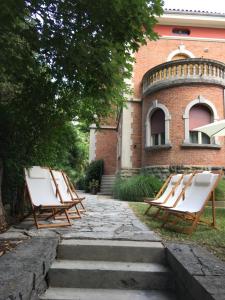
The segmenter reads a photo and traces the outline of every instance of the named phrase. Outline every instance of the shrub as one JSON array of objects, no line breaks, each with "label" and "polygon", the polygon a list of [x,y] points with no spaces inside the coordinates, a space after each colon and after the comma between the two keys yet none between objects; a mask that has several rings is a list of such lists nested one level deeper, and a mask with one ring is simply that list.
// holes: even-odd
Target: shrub
[{"label": "shrub", "polygon": [[127,179],[123,179],[119,177],[116,179],[113,190],[113,196],[118,199],[128,201],[142,201],[144,196],[145,197],[154,197],[160,188],[162,184],[160,180],[157,178],[153,176],[149,175],[137,175]]},{"label": "shrub", "polygon": [[103,173],[104,163],[104,161],[102,160],[95,160],[97,161],[92,161],[87,168],[86,172],[85,181],[85,191],[88,192],[90,191],[89,186],[89,184],[93,179],[98,181],[100,187],[101,182],[101,178]]}]

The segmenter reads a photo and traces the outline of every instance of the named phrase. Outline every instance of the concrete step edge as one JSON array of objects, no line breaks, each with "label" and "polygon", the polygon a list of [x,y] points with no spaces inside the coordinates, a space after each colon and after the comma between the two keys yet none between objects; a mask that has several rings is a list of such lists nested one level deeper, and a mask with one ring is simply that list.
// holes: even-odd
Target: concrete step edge
[{"label": "concrete step edge", "polygon": [[104,299],[111,300],[176,300],[175,295],[171,292],[167,291],[149,290],[134,290],[112,289],[93,289],[83,288],[85,289],[77,288],[51,288],[44,294],[39,297],[40,300],[79,300],[106,300]]},{"label": "concrete step edge", "polygon": [[139,241],[127,241],[107,240],[90,240],[86,239],[80,240],[75,239],[72,239],[68,240],[62,240],[60,244],[59,243],[59,247],[63,245],[75,245],[73,246],[82,245],[86,245],[89,247],[97,245],[100,246],[104,247],[108,246],[115,247],[130,247],[149,248],[156,248],[165,249],[161,242],[155,241],[157,242],[151,241],[150,242],[146,241],[141,242]]},{"label": "concrete step edge", "polygon": [[147,263],[133,262],[129,262],[101,261],[94,261],[86,260],[88,261],[80,260],[56,260],[52,265],[50,271],[51,273],[51,270],[82,270],[97,271],[95,270],[102,271],[114,271],[131,272],[129,271],[136,272],[159,273],[170,273],[170,270],[165,266],[161,264],[157,263]]}]

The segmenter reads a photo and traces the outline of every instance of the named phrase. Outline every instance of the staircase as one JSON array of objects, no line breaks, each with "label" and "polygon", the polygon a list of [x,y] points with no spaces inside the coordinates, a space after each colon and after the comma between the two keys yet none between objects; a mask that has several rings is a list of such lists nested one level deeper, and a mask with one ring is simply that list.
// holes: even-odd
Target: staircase
[{"label": "staircase", "polygon": [[40,299],[45,300],[121,300],[175,300],[176,298],[172,292],[173,284],[173,278],[170,271],[165,265],[165,250],[161,243],[157,242],[119,241],[111,240],[63,240],[59,246],[57,259],[53,264],[49,272],[49,288],[46,292]]},{"label": "staircase", "polygon": [[103,175],[101,181],[100,195],[111,195],[112,193],[113,186],[116,176],[114,175]]}]

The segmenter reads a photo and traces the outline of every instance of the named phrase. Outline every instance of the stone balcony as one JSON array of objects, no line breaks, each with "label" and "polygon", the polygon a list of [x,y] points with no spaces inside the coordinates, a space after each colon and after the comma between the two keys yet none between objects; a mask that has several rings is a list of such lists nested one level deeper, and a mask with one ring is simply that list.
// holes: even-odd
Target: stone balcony
[{"label": "stone balcony", "polygon": [[169,87],[181,85],[186,84],[198,83],[205,84],[212,84],[221,86],[225,87],[225,64],[215,60],[199,58],[191,58],[185,59],[172,61],[158,65],[144,74],[142,82],[142,91],[144,95]]}]

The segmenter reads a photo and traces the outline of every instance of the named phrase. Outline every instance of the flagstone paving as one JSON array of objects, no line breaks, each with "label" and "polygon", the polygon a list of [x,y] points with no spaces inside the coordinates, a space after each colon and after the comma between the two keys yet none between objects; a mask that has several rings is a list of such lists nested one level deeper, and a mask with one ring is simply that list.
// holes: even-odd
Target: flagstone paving
[{"label": "flagstone paving", "polygon": [[[70,239],[74,238],[83,239],[102,239],[131,240],[154,241],[159,241],[160,239],[154,232],[149,230],[146,225],[139,221],[130,208],[128,203],[108,198],[101,196],[85,194],[86,198],[84,202],[87,211],[82,214],[82,218],[73,221],[73,225],[70,227],[37,230],[33,224],[32,218],[23,222],[18,225],[14,226],[5,233],[0,236],[0,239],[24,239],[35,236],[37,237],[59,235],[63,239]],[[58,222],[57,220],[52,222]]]}]

